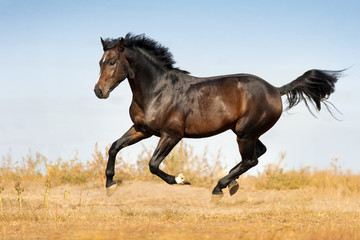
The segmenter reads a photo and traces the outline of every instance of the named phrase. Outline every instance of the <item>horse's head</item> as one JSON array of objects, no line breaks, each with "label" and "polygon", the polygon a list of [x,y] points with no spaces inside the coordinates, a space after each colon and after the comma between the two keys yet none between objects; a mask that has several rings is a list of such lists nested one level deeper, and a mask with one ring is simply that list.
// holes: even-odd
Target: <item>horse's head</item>
[{"label": "horse's head", "polygon": [[122,37],[113,48],[109,48],[108,44],[110,44],[102,39],[101,40],[103,47],[104,53],[99,63],[100,67],[100,76],[98,81],[95,86],[94,91],[97,97],[105,99],[109,97],[110,92],[119,85],[122,81],[128,77],[133,77],[135,73],[131,70],[130,65],[126,58],[125,53],[124,39]]}]

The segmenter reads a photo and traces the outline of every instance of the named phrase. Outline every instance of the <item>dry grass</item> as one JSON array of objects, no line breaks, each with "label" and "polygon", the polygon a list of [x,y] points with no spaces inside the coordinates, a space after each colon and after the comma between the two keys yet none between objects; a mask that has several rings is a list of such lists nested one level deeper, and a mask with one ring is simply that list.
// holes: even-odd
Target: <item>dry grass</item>
[{"label": "dry grass", "polygon": [[225,169],[219,162],[219,157],[209,160],[206,154],[199,156],[194,155],[191,147],[181,143],[166,161],[165,170],[172,173],[182,172],[190,178],[193,186],[170,186],[160,181],[149,173],[147,163],[151,152],[147,148],[139,155],[137,166],[126,164],[119,155],[117,162],[117,176],[122,176],[118,181],[123,183],[111,198],[106,197],[103,187],[104,173],[107,156],[95,147],[93,159],[85,164],[75,157],[67,161],[59,160],[52,162],[40,154],[30,154],[19,163],[14,164],[10,155],[3,157],[3,162],[0,168],[0,239],[360,239],[360,176],[341,169],[335,158],[326,171],[307,168],[285,172],[281,164],[286,154],[281,155],[279,162],[268,166],[265,171],[256,176],[244,176],[239,179],[241,186],[239,192],[231,198],[226,192],[224,198],[218,202],[211,202],[211,189]]},{"label": "dry grass", "polygon": [[[360,209],[359,192],[345,195],[338,191],[324,191],[320,192],[314,189],[273,191],[269,190],[252,190],[248,191],[240,190],[233,198],[227,195],[219,202],[211,202],[210,189],[185,186],[169,186],[164,183],[146,182],[125,182],[111,198],[106,197],[104,189],[90,186],[58,186],[52,190],[49,201],[49,208],[36,209],[37,205],[43,201],[37,185],[33,184],[28,186],[23,195],[24,205],[21,213],[15,204],[16,200],[12,194],[4,195],[4,210],[0,217],[0,229],[3,239],[143,239],[281,239],[360,239]],[[69,199],[64,199],[63,193],[66,189],[70,189]]]},{"label": "dry grass", "polygon": [[[85,163],[79,160],[76,154],[73,158],[67,160],[59,159],[55,161],[50,161],[44,156],[39,153],[32,154],[31,152],[19,162],[12,159],[11,155],[2,156],[2,164],[0,167],[1,176],[4,181],[39,181],[45,177],[49,178],[54,186],[64,184],[83,184],[89,182],[95,182],[101,185],[106,181],[104,176],[108,154],[108,148],[103,152],[99,150],[96,144],[92,155],[93,159]],[[176,148],[172,151],[162,164],[164,171],[175,174],[177,174],[181,172],[191,179],[193,184],[200,186],[208,186],[224,174],[225,167],[220,164],[220,154],[214,159],[208,158],[205,150],[203,155],[199,157],[193,153],[192,147],[180,142]],[[116,171],[115,178],[120,183],[125,180],[141,180],[162,181],[149,172],[148,163],[153,151],[144,147],[137,160],[136,164],[130,164],[124,161],[120,153],[117,156],[115,169]]]},{"label": "dry grass", "polygon": [[348,213],[340,214],[336,212],[318,216],[320,213],[309,211],[291,211],[253,213],[245,212],[237,215],[223,214],[213,214],[187,213],[168,210],[163,211],[141,212],[116,212],[116,215],[107,215],[96,213],[70,214],[63,216],[57,221],[52,217],[45,218],[38,215],[23,215],[20,220],[11,222],[11,225],[2,229],[4,239],[22,238],[27,239],[275,239],[359,239],[360,227],[349,219],[357,219],[359,215]]}]

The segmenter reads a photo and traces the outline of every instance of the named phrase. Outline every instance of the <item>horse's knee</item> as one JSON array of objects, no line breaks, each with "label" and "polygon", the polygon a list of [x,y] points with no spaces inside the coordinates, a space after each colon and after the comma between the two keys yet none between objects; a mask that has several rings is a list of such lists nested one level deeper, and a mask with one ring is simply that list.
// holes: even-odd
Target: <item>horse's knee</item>
[{"label": "horse's knee", "polygon": [[156,174],[158,171],[158,166],[155,165],[150,162],[149,165],[149,169],[152,174]]},{"label": "horse's knee", "polygon": [[114,142],[110,148],[108,152],[109,156],[109,157],[113,157],[115,158],[118,152],[118,150],[116,148],[116,142]]},{"label": "horse's knee", "polygon": [[245,160],[245,165],[250,168],[251,168],[257,165],[258,163],[258,159],[256,158],[254,159],[250,159],[246,161]]}]

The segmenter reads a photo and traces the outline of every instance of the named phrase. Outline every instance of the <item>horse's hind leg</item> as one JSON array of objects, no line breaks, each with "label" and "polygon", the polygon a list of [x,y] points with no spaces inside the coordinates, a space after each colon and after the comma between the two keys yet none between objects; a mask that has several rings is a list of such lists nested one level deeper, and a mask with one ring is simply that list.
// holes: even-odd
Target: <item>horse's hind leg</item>
[{"label": "horse's hind leg", "polygon": [[256,142],[255,149],[256,156],[259,158],[260,157],[264,154],[267,150],[266,146],[258,139]]},{"label": "horse's hind leg", "polygon": [[[257,158],[258,158],[263,155],[266,151],[267,150],[265,145],[258,139],[256,142],[255,147],[255,151]],[[232,196],[233,195],[238,191],[239,187],[239,183],[235,180],[231,181],[228,186],[230,195]],[[230,173],[240,165],[240,163],[236,165],[236,166],[231,169],[229,173]]]},{"label": "horse's hind leg", "polygon": [[[256,140],[248,139],[243,139],[237,138],[237,140],[241,156],[242,157],[242,161],[231,170],[230,173],[218,181],[218,183],[215,187],[212,193],[214,195],[221,195],[223,194],[222,189],[226,187],[231,183],[236,180],[239,176],[258,163],[258,158],[255,149],[256,144]],[[263,151],[259,151],[260,154]]]},{"label": "horse's hind leg", "polygon": [[259,158],[260,157],[265,153],[266,153],[266,147],[260,140],[259,138],[256,142],[255,149],[256,156]]},{"label": "horse's hind leg", "polygon": [[[267,149],[265,145],[258,139],[256,142],[255,147],[255,151],[256,155],[258,158],[262,156],[266,151]],[[240,163],[239,163],[229,171],[229,173],[233,171],[236,167],[237,168]]]}]

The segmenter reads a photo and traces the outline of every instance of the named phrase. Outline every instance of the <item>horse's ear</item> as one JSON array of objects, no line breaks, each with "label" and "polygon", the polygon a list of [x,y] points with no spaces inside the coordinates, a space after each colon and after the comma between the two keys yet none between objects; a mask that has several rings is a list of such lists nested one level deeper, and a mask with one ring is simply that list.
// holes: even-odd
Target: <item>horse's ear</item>
[{"label": "horse's ear", "polygon": [[115,49],[119,51],[120,52],[122,52],[123,51],[125,47],[124,46],[124,38],[121,38],[117,44],[116,45]]},{"label": "horse's ear", "polygon": [[100,37],[103,48],[104,52],[107,46],[107,42],[105,41]]}]

